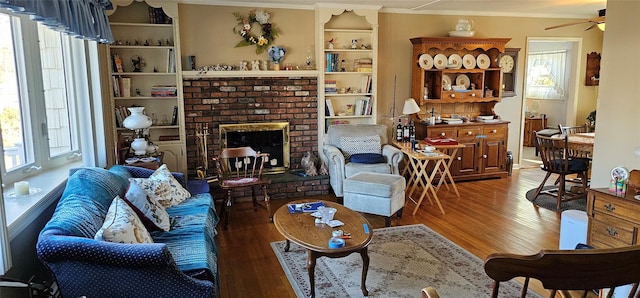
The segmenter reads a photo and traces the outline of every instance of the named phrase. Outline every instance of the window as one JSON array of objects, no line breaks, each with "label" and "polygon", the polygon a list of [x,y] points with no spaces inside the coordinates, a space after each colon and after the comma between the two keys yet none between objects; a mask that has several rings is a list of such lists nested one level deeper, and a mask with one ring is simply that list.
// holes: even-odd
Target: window
[{"label": "window", "polygon": [[[5,273],[11,265],[9,247],[13,224],[20,222],[18,226],[27,225],[49,205],[42,203],[43,199],[51,200],[50,190],[43,184],[50,183],[58,185],[66,178],[67,167],[84,165],[93,166],[97,164],[95,140],[101,136],[95,135],[97,125],[102,125],[101,120],[95,120],[101,113],[100,108],[91,104],[91,94],[99,94],[99,80],[91,75],[90,67],[97,66],[97,42],[77,39],[53,30],[30,19],[28,15],[16,15],[0,9],[0,60],[0,147],[4,155],[0,162],[0,177],[5,193],[0,195],[0,275]],[[13,192],[5,192],[12,189],[13,183],[22,180],[39,181],[34,187],[42,187],[42,195],[33,197],[34,202],[23,209],[13,210],[15,204],[7,201]],[[90,153],[83,157],[81,148]],[[48,177],[56,172],[52,183]],[[37,215],[20,217],[32,213]]]},{"label": "window", "polygon": [[526,89],[525,93],[527,98],[536,99],[541,99],[562,100],[566,99],[566,92],[568,84],[567,59],[568,54],[565,49],[560,51],[546,52],[533,52],[528,54],[527,76]]}]

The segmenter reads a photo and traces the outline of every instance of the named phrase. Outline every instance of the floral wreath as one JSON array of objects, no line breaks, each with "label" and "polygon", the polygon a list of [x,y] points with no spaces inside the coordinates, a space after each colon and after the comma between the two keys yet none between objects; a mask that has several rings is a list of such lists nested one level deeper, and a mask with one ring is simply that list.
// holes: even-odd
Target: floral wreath
[{"label": "floral wreath", "polygon": [[[266,50],[273,42],[278,34],[278,30],[269,21],[270,14],[262,10],[252,11],[249,12],[248,17],[237,12],[233,13],[239,23],[233,28],[233,32],[240,35],[243,39],[234,46],[237,47],[241,47],[255,45],[256,47],[256,54],[260,54]],[[261,35],[257,36],[251,33],[252,26],[257,25],[261,27]]]}]

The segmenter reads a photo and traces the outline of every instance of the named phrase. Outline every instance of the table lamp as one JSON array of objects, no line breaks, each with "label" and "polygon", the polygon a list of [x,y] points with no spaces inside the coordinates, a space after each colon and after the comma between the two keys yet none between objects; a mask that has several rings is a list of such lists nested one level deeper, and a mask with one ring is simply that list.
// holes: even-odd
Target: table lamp
[{"label": "table lamp", "polygon": [[404,115],[408,115],[418,113],[421,111],[419,106],[417,105],[416,101],[412,98],[407,98],[404,103],[402,112]]},{"label": "table lamp", "polygon": [[151,126],[152,124],[152,119],[148,116],[142,113],[146,107],[131,107],[127,109],[132,113],[122,121],[124,127],[135,131],[136,137],[131,144],[131,147],[134,151],[134,155],[145,155],[148,146],[146,138],[144,137],[143,130]]}]

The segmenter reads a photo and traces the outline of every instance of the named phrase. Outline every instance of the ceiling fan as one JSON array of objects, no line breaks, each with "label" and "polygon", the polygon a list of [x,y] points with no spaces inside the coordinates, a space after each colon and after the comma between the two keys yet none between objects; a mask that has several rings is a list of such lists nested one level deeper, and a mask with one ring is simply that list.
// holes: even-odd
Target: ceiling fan
[{"label": "ceiling fan", "polygon": [[600,30],[604,31],[605,27],[605,17],[606,9],[602,9],[598,11],[598,17],[591,18],[578,21],[552,26],[545,28],[545,30],[547,30],[568,26],[580,24],[589,23],[592,24],[587,28],[585,30],[589,30],[597,26]]}]

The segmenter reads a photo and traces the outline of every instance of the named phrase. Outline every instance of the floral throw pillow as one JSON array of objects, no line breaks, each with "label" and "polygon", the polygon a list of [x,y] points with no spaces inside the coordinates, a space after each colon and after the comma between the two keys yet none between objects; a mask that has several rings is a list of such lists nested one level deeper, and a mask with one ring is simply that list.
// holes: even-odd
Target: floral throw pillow
[{"label": "floral throw pillow", "polygon": [[348,137],[340,137],[340,148],[344,155],[347,160],[354,154],[365,153],[374,153],[381,154],[381,141],[379,135],[372,135],[374,136]]},{"label": "floral throw pillow", "polygon": [[131,182],[125,195],[124,199],[139,217],[147,229],[152,230],[157,230],[170,231],[170,219],[164,207],[154,200],[150,198],[148,194],[135,182]]},{"label": "floral throw pillow", "polygon": [[159,203],[166,208],[179,204],[192,196],[173,176],[164,163],[160,168],[159,168],[148,178],[130,178],[129,181],[134,182],[141,186],[151,197],[151,198]]},{"label": "floral throw pillow", "polygon": [[116,196],[112,202],[107,213],[105,220],[102,226],[95,236],[94,239],[102,241],[133,244],[138,243],[154,243],[149,233],[133,210],[129,207],[125,201],[118,196]]}]

